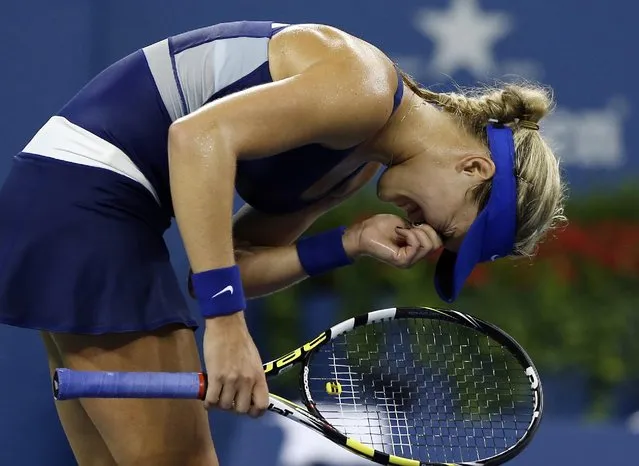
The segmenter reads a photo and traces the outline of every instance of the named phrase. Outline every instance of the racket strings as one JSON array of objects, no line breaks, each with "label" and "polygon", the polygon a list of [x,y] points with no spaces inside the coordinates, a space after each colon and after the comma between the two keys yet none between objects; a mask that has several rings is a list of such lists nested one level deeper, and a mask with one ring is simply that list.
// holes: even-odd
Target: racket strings
[{"label": "racket strings", "polygon": [[[399,319],[359,327],[337,338],[314,354],[309,362],[308,391],[318,410],[327,421],[344,434],[389,454],[435,462],[475,461],[499,454],[522,438],[530,424],[533,404],[529,381],[520,363],[503,346],[476,330],[448,322],[428,319]],[[331,393],[327,384],[339,388]]]}]

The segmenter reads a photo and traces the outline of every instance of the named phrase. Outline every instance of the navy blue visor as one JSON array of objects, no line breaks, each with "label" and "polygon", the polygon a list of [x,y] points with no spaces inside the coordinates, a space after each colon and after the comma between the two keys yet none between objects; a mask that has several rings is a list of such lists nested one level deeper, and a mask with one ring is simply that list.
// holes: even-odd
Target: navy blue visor
[{"label": "navy blue visor", "polygon": [[490,195],[486,205],[471,225],[457,253],[444,249],[438,261],[435,274],[435,287],[441,299],[450,303],[456,299],[466,281],[476,265],[482,262],[493,261],[500,257],[511,255],[514,250],[517,220],[517,185],[514,171],[515,151],[513,134],[511,129],[490,119],[486,129],[489,148],[495,168]]}]

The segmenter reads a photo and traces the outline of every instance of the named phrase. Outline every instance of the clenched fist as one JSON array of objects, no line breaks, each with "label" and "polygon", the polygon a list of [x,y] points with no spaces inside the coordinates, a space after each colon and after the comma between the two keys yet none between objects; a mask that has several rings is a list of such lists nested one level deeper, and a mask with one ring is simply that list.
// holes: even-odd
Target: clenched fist
[{"label": "clenched fist", "polygon": [[204,404],[206,408],[216,407],[226,410],[232,410],[238,413],[247,413],[255,417],[260,415],[266,410],[268,403],[268,390],[265,375],[259,353],[249,333],[242,312],[230,315],[207,319],[203,345],[205,363],[208,375],[209,384]]},{"label": "clenched fist", "polygon": [[432,227],[426,224],[412,225],[400,217],[390,214],[379,214],[366,219],[354,225],[346,231],[343,237],[343,244],[348,255],[353,258],[360,256],[371,256],[380,261],[398,268],[408,268],[424,258],[431,252],[443,246],[442,239]]}]

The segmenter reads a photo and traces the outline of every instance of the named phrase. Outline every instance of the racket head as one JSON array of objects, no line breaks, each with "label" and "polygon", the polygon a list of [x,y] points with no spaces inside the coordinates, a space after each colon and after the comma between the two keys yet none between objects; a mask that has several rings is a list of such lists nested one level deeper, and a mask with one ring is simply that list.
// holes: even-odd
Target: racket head
[{"label": "racket head", "polygon": [[414,465],[475,464],[502,464],[522,452],[537,431],[543,412],[543,393],[538,373],[531,359],[520,345],[504,331],[487,322],[457,311],[425,307],[415,308],[404,307],[379,310],[350,319],[331,328],[318,337],[320,342],[304,353],[300,384],[304,404],[311,413],[334,429],[332,439],[353,451],[380,464]]}]

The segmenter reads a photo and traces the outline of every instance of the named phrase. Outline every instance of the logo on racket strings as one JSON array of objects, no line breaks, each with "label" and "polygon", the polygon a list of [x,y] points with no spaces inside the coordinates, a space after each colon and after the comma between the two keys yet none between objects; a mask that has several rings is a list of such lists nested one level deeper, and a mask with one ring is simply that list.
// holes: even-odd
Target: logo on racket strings
[{"label": "logo on racket strings", "polygon": [[533,417],[538,417],[540,413],[539,411],[540,407],[539,384],[539,380],[535,371],[533,367],[528,367],[525,371],[525,373],[528,377],[530,381],[534,399],[533,404]]}]

